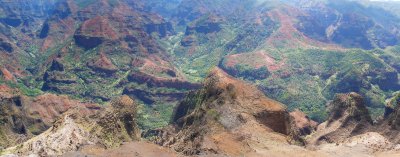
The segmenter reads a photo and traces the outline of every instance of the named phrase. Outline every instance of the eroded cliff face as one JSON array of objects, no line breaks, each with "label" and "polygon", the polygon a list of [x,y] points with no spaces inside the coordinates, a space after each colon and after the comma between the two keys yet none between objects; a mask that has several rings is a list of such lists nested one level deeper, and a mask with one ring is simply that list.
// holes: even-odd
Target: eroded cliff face
[{"label": "eroded cliff face", "polygon": [[[388,103],[392,104],[392,111],[387,113],[387,117],[373,123],[362,96],[356,93],[337,94],[329,105],[329,116],[326,122],[318,125],[299,109],[289,113],[284,105],[267,97],[255,87],[232,77],[220,69],[216,68],[210,72],[201,89],[190,93],[180,102],[171,118],[172,124],[163,128],[141,132],[137,124],[137,104],[129,96],[124,96],[114,99],[104,106],[80,103],[61,96],[47,94],[34,98],[26,98],[18,99],[19,92],[7,87],[1,87],[0,93],[4,109],[2,113],[3,117],[16,117],[12,119],[2,119],[5,125],[0,127],[8,139],[15,146],[3,150],[1,154],[15,154],[21,156],[31,155],[46,156],[66,156],[89,155],[96,156],[127,155],[137,154],[141,155],[188,156],[284,156],[325,157],[350,156],[377,156],[381,155],[394,156],[399,152],[399,148],[397,120],[399,107],[393,104],[398,104],[398,96],[394,96]],[[54,61],[51,70],[62,70],[62,66]],[[157,144],[143,142],[141,135]],[[25,104],[29,102],[34,108],[27,108]],[[32,127],[41,128],[32,133]],[[34,118],[41,118],[41,122]],[[41,110],[45,108],[51,110]]]},{"label": "eroded cliff face", "polygon": [[400,126],[399,128],[400,122],[399,116],[400,110],[400,94],[398,93],[394,95],[393,98],[389,99],[388,105],[387,105],[385,114],[384,118],[386,118],[382,120],[382,122],[377,125],[376,130],[385,136],[390,139],[395,143],[400,143],[400,141],[398,137],[400,136],[399,134]]},{"label": "eroded cliff face", "polygon": [[19,144],[29,139],[42,133],[51,127],[56,119],[69,109],[79,106],[88,110],[94,110],[100,107],[96,105],[88,103],[83,103],[69,98],[65,96],[59,96],[52,94],[45,94],[35,97],[26,97],[17,90],[5,86],[1,86],[0,99],[0,123],[2,124],[0,127],[0,135],[1,139],[0,146],[5,148]]},{"label": "eroded cliff face", "polygon": [[315,132],[317,128],[318,124],[318,123],[310,119],[306,114],[301,111],[297,109],[294,111],[290,112],[290,116],[291,116],[294,122],[296,131],[300,134],[298,135],[305,136],[310,135],[310,134]]},{"label": "eroded cliff face", "polygon": [[[326,122],[319,124],[309,119],[307,115],[298,110],[288,113],[283,104],[270,99],[265,96],[254,87],[233,78],[220,69],[214,69],[203,83],[203,88],[192,92],[178,105],[172,118],[173,125],[160,129],[147,131],[143,135],[158,144],[171,149],[184,155],[211,156],[215,155],[228,156],[239,156],[244,154],[250,156],[263,156],[267,155],[278,156],[324,156],[328,157],[343,156],[378,156],[383,154],[392,155],[396,154],[398,143],[393,137],[398,136],[393,126],[394,116],[374,124],[366,107],[364,98],[357,93],[337,94],[334,99],[328,104],[329,116]],[[392,126],[388,125],[388,120]],[[387,130],[391,130],[391,135]]]},{"label": "eroded cliff face", "polygon": [[257,88],[235,79],[220,69],[216,68],[211,72],[203,83],[203,88],[197,91],[191,93],[178,105],[172,118],[176,128],[167,128],[152,133],[158,134],[155,138],[156,143],[173,148],[173,149],[186,155],[206,154],[210,155],[215,154],[222,154],[236,156],[242,153],[248,153],[254,151],[258,146],[253,144],[274,137],[280,138],[278,141],[283,143],[296,142],[298,136],[294,130],[294,124],[284,105],[280,103],[268,98],[261,92]]},{"label": "eroded cliff face", "polygon": [[25,156],[29,155],[48,156],[60,156],[68,152],[76,151],[87,145],[96,145],[103,148],[109,149],[119,147],[124,142],[132,142],[140,139],[140,131],[137,125],[136,114],[136,103],[127,96],[122,96],[122,97],[114,99],[106,107],[90,108],[86,108],[83,106],[77,106],[60,115],[54,123],[48,130],[33,138],[15,147],[11,147],[3,151],[5,152]]},{"label": "eroded cliff face", "polygon": [[[307,2],[301,3],[297,3],[297,5],[303,5],[308,6],[303,9],[307,14],[301,15],[297,18],[301,19],[295,27],[311,38],[326,42],[333,42],[344,47],[360,47],[364,49],[372,49],[375,47],[385,48],[391,45],[396,45],[399,40],[399,35],[397,30],[392,28],[398,27],[397,23],[398,19],[396,16],[384,9],[372,6],[365,6],[359,3],[348,1],[330,1],[327,3],[315,2],[311,2],[307,4]],[[372,13],[374,9],[381,10],[376,13]],[[384,14],[379,14],[383,12],[387,12]],[[357,38],[352,38],[357,35]],[[317,7],[319,9],[313,9]],[[346,8],[352,8],[350,9],[344,9]],[[352,10],[358,10],[356,11],[350,11]]]},{"label": "eroded cliff face", "polygon": [[308,142],[310,144],[332,143],[342,141],[347,139],[353,136],[358,135],[364,133],[371,128],[373,123],[371,118],[365,105],[364,99],[359,94],[353,93],[346,94],[337,94],[332,102],[328,105],[329,111],[329,117],[327,121],[319,125],[316,132]]}]

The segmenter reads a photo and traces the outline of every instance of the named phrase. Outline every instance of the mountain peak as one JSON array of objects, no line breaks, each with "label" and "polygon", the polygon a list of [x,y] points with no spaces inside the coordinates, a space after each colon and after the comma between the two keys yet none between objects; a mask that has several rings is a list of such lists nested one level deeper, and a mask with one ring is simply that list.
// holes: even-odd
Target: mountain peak
[{"label": "mountain peak", "polygon": [[[235,156],[237,152],[225,149],[220,147],[224,142],[231,142],[240,148],[236,151],[248,151],[254,149],[248,146],[245,141],[248,140],[255,142],[254,139],[239,140],[234,138],[237,134],[265,134],[263,138],[269,138],[275,134],[279,134],[282,139],[292,139],[293,125],[290,117],[284,105],[267,97],[255,87],[240,80],[235,79],[219,68],[214,68],[210,73],[203,83],[203,88],[195,92],[190,93],[177,107],[174,114],[173,119],[178,128],[178,132],[172,141],[166,137],[162,137],[158,141],[165,145],[171,145],[176,150],[188,155],[194,154],[198,152],[213,153],[208,150],[219,152],[230,153]],[[256,133],[248,132],[248,128],[255,128],[260,132]],[[227,135],[226,139],[215,139],[216,136],[220,136],[223,134]],[[196,136],[191,140],[187,141],[183,140],[191,136]],[[211,139],[210,143],[204,142]],[[282,140],[283,144],[288,141]]]}]

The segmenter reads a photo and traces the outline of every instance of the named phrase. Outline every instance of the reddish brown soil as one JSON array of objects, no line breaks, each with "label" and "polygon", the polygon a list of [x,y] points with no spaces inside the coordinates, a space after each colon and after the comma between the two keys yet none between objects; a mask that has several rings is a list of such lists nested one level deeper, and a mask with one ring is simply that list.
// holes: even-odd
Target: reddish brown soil
[{"label": "reddish brown soil", "polygon": [[140,83],[146,83],[149,85],[159,87],[182,88],[197,89],[200,85],[198,84],[190,83],[187,79],[168,62],[164,59],[159,56],[155,55],[151,55],[144,59],[134,59],[132,62],[132,66],[137,67],[139,71],[132,72],[129,77],[130,81],[134,81]]},{"label": "reddish brown soil", "polygon": [[116,71],[117,69],[117,68],[111,61],[104,53],[100,53],[100,55],[98,59],[96,60],[91,61],[93,62],[89,62],[89,66],[90,66],[97,69],[102,70],[109,71],[113,72],[111,71]]},{"label": "reddish brown soil", "polygon": [[91,156],[104,157],[174,157],[178,156],[173,152],[172,151],[154,144],[146,142],[129,142],[131,143],[126,143],[121,146],[121,147],[109,150],[105,150],[101,148],[94,146],[90,146],[83,148],[83,150],[79,152],[71,153],[65,155],[65,157],[70,156],[75,156],[78,154]]},{"label": "reddish brown soil", "polygon": [[15,79],[13,75],[14,74],[10,74],[12,73],[5,68],[0,68],[1,74],[2,72],[3,78],[7,81],[15,81]]},{"label": "reddish brown soil", "polygon": [[324,49],[335,49],[333,50],[341,49],[340,46],[332,44],[328,44],[311,39],[306,36],[295,28],[295,21],[297,16],[306,14],[295,8],[288,6],[284,6],[273,10],[268,13],[268,16],[273,20],[280,23],[280,28],[275,32],[267,40],[267,44],[273,46],[282,46],[282,43],[286,47],[295,48],[299,47],[304,48],[309,48],[316,47]]},{"label": "reddish brown soil", "polygon": [[226,66],[231,67],[233,67],[238,64],[242,64],[247,65],[256,69],[263,67],[267,67],[269,71],[276,71],[280,69],[285,66],[285,59],[279,62],[277,61],[273,58],[268,55],[268,52],[262,50],[260,51],[249,53],[236,54],[228,56],[227,55],[226,62]]},{"label": "reddish brown soil", "polygon": [[56,23],[51,23],[50,26],[50,32],[49,33],[60,31],[63,33],[59,33],[56,35],[51,35],[44,39],[43,44],[42,42],[41,52],[45,52],[50,48],[57,45],[59,41],[64,41],[69,38],[73,36],[75,32],[75,28],[73,27],[75,24],[75,23],[74,19],[70,18],[65,19],[61,20],[60,20]]},{"label": "reddish brown soil", "polygon": [[81,27],[80,32],[81,34],[92,37],[102,37],[106,39],[110,39],[114,40],[118,38],[118,36],[117,34],[109,24],[109,20],[106,18],[101,16],[97,16],[97,17],[90,19],[84,22]]},{"label": "reddish brown soil", "polygon": [[20,93],[16,90],[11,88],[6,85],[2,84],[0,84],[0,99],[5,99],[3,98],[8,99],[14,97],[14,96],[19,94]]},{"label": "reddish brown soil", "polygon": [[[95,109],[100,107],[96,104],[84,103],[82,103],[76,100],[72,100],[66,96],[59,96],[52,94],[45,94],[37,97],[30,101],[28,97],[23,100],[29,107],[27,109],[29,114],[33,116],[38,116],[47,124],[52,124],[56,118],[57,118],[63,113],[72,108],[80,106],[85,107],[89,109]],[[82,110],[82,112],[89,112],[89,110]]]},{"label": "reddish brown soil", "polygon": [[[204,83],[204,88],[197,91],[197,95],[192,97],[198,98],[194,101],[201,103],[193,103],[190,98],[178,105],[174,120],[178,126],[183,125],[177,134],[172,134],[172,138],[164,138],[159,141],[162,144],[169,146],[186,155],[192,155],[197,152],[203,153],[212,156],[216,154],[225,154],[228,156],[239,156],[254,152],[267,145],[266,141],[273,139],[275,143],[285,143],[291,128],[289,114],[283,104],[268,98],[254,86],[248,84],[229,75],[221,69],[215,68],[209,75]],[[193,110],[186,111],[185,107],[194,105],[197,107]]]},{"label": "reddish brown soil", "polygon": [[309,119],[306,114],[300,111],[300,110],[296,110],[290,113],[290,114],[294,119],[296,127],[300,128],[311,127],[315,128],[318,124],[318,123],[314,121]]}]

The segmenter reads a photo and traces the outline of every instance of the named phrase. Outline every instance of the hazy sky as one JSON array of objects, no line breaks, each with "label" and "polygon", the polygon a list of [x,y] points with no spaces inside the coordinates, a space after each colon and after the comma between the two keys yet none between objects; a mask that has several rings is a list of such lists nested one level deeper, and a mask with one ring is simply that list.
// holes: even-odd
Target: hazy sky
[{"label": "hazy sky", "polygon": [[372,1],[400,1],[400,0],[369,0]]}]

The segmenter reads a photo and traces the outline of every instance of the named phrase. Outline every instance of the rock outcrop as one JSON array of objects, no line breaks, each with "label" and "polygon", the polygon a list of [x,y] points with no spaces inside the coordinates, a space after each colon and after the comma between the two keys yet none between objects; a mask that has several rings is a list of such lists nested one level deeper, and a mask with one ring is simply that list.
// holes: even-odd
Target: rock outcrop
[{"label": "rock outcrop", "polygon": [[385,114],[385,119],[380,122],[378,126],[376,128],[377,132],[379,132],[388,138],[392,140],[392,142],[400,144],[400,132],[399,134],[400,128],[400,94],[396,94],[388,103],[388,105]]},{"label": "rock outcrop", "polygon": [[[127,81],[136,83],[140,85],[144,85],[148,88],[140,89],[134,86],[128,86],[124,88],[123,93],[130,96],[140,100],[147,104],[152,104],[157,101],[160,102],[160,100],[167,102],[178,102],[183,99],[187,91],[197,89],[199,89],[201,85],[197,83],[192,83],[182,76],[176,71],[167,67],[150,67],[152,73],[149,72],[148,67],[142,66],[141,70],[137,70],[130,72],[127,78]],[[156,90],[159,88],[163,88],[176,89],[172,91]]]},{"label": "rock outcrop", "polygon": [[[69,109],[79,106],[90,110],[94,110],[98,108],[96,104],[82,103],[78,101],[72,100],[65,96],[59,96],[51,94],[46,94],[38,96],[34,98],[23,96],[18,91],[9,89],[8,91],[1,92],[0,101],[0,123],[2,124],[0,127],[0,147],[7,147],[21,143],[33,137],[42,133],[52,126],[54,121]],[[6,86],[2,89],[8,88]]]},{"label": "rock outcrop", "polygon": [[145,29],[148,34],[156,33],[161,37],[165,37],[174,33],[172,23],[161,20],[163,21],[161,21],[157,23],[153,23],[147,24],[145,25]]},{"label": "rock outcrop", "polygon": [[44,83],[42,87],[43,92],[44,91],[55,91],[59,93],[69,93],[66,91],[72,91],[70,90],[66,90],[66,88],[70,88],[72,84],[76,84],[78,79],[76,75],[65,71],[66,67],[65,66],[62,62],[63,62],[61,58],[54,58],[49,67],[46,71],[43,76]]},{"label": "rock outcrop", "polygon": [[108,75],[115,73],[118,69],[118,67],[114,65],[110,59],[103,53],[102,54],[101,52],[99,57],[95,59],[90,61],[87,63],[90,68],[97,72],[105,73],[106,74],[110,74]]},{"label": "rock outcrop", "polygon": [[[274,136],[278,136],[282,143],[293,140],[292,133],[292,123],[291,118],[284,105],[268,98],[255,87],[233,78],[220,69],[214,69],[209,75],[203,84],[203,88],[195,92],[190,93],[177,107],[174,116],[171,118],[177,127],[152,132],[157,135],[154,140],[159,144],[171,147],[178,151],[186,155],[203,154],[224,154],[230,156],[236,156],[242,153],[246,154],[257,149],[252,144],[265,140]],[[178,130],[174,136],[174,130]]]},{"label": "rock outcrop", "polygon": [[136,123],[136,105],[134,101],[127,96],[122,96],[111,101],[109,105],[103,108],[95,110],[90,109],[79,106],[72,109],[66,112],[55,121],[54,125],[45,132],[29,140],[18,146],[6,149],[5,151],[11,154],[26,155],[51,156],[59,156],[72,151],[76,151],[80,148],[86,145],[97,145],[106,148],[112,148],[120,146],[124,142],[128,142],[138,140],[140,137],[140,132]]},{"label": "rock outcrop", "polygon": [[337,94],[332,102],[328,105],[329,111],[329,116],[327,121],[323,123],[318,126],[317,131],[307,142],[312,145],[314,144],[316,145],[324,143],[335,143],[343,141],[349,138],[366,132],[371,129],[373,122],[365,105],[364,100],[362,96],[356,93],[351,93],[347,94]]},{"label": "rock outcrop", "polygon": [[197,89],[201,86],[198,84],[189,82],[189,81],[174,77],[171,78],[155,77],[151,75],[138,71],[134,71],[128,76],[128,80],[134,82],[138,82],[136,83],[142,84],[146,83],[148,87],[162,87],[180,89]]},{"label": "rock outcrop", "polygon": [[78,45],[86,49],[90,49],[96,47],[101,44],[106,40],[113,39],[117,39],[117,34],[109,24],[109,20],[104,17],[98,16],[93,18],[83,22],[83,23],[79,29],[74,36],[75,42]]},{"label": "rock outcrop", "polygon": [[0,75],[2,78],[3,79],[7,81],[15,81],[15,78],[13,74],[6,68],[4,68],[0,67]]},{"label": "rock outcrop", "polygon": [[242,77],[246,79],[259,80],[265,79],[271,75],[271,71],[275,71],[278,70],[284,66],[284,62],[278,62],[271,57],[267,55],[267,52],[263,51],[260,51],[252,53],[247,53],[235,54],[227,56],[220,62],[219,66],[226,71],[231,75],[237,77]]},{"label": "rock outcrop", "polygon": [[201,33],[205,34],[217,32],[221,30],[221,20],[219,17],[211,16],[209,17],[206,18],[208,19],[202,19],[195,22],[196,23],[192,25],[187,27],[185,34],[186,35],[190,35],[196,33]]},{"label": "rock outcrop", "polygon": [[318,125],[318,123],[310,119],[306,114],[301,111],[297,109],[295,111],[291,112],[290,111],[290,116],[291,116],[294,122],[296,128],[299,134],[300,135],[304,136],[309,135],[315,131]]},{"label": "rock outcrop", "polygon": [[57,58],[53,60],[51,65],[49,69],[51,71],[64,71],[65,69],[65,67],[63,63],[62,64],[62,59],[58,58]]},{"label": "rock outcrop", "polygon": [[5,41],[3,40],[5,39],[0,38],[0,52],[12,53],[14,49],[12,45],[9,43]]}]

